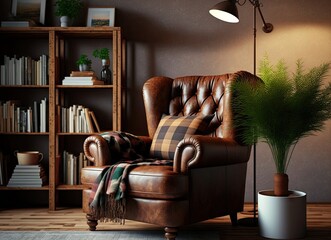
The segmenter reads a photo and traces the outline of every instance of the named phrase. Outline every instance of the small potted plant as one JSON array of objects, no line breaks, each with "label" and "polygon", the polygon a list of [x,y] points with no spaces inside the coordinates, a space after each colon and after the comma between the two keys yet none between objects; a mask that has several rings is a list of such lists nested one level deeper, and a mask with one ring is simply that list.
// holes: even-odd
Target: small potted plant
[{"label": "small potted plant", "polygon": [[78,64],[79,70],[80,71],[88,71],[90,70],[92,61],[90,60],[86,54],[82,54],[76,62],[77,66]]},{"label": "small potted plant", "polygon": [[107,48],[102,48],[100,49],[95,49],[93,52],[93,56],[102,60],[103,59],[109,60],[109,49]]},{"label": "small potted plant", "polygon": [[82,4],[81,0],[57,0],[55,4],[56,8],[55,14],[60,17],[61,27],[67,27],[69,22],[69,20],[73,20],[74,19],[78,16],[80,12],[83,7],[83,2]]},{"label": "small potted plant", "polygon": [[109,49],[107,48],[102,48],[100,49],[95,49],[93,52],[93,56],[97,58],[101,59],[102,64],[102,68],[100,76],[101,80],[105,81],[106,84],[111,84],[112,80],[112,76],[111,72],[109,68],[110,62],[109,53]]}]

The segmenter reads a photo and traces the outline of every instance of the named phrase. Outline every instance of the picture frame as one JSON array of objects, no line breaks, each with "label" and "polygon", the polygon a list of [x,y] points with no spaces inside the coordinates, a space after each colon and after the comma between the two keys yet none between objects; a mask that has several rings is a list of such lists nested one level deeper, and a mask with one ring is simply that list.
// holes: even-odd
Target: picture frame
[{"label": "picture frame", "polygon": [[115,19],[115,8],[108,8],[104,7],[106,8],[88,8],[87,25],[89,27],[100,27],[105,26],[114,27]]},{"label": "picture frame", "polygon": [[12,0],[12,15],[16,17],[17,19],[28,20],[32,20],[36,22],[37,23],[45,24],[45,18],[46,0]]}]

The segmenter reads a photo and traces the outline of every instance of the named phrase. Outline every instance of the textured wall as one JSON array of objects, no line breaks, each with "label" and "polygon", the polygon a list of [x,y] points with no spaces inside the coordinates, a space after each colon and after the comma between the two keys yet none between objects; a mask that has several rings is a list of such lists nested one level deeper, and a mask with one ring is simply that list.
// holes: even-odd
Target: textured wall
[{"label": "textured wall", "polygon": [[[86,6],[110,6],[116,8],[116,26],[122,26],[127,40],[127,105],[125,125],[125,130],[138,134],[146,134],[144,113],[141,92],[143,82],[151,76],[164,75],[172,77],[184,75],[201,74],[218,74],[240,70],[253,71],[253,38],[252,23],[253,9],[249,3],[239,8],[240,24],[230,24],[222,22],[209,15],[208,10],[220,0],[206,0],[202,1],[194,0],[114,0],[110,1],[90,0],[84,1]],[[273,61],[283,58],[289,63],[292,70],[296,59],[302,58],[308,68],[324,62],[331,61],[331,5],[329,0],[262,0],[263,4],[262,10],[266,20],[272,22],[275,28],[271,34],[262,33],[260,19],[258,19],[257,40],[257,60],[261,59],[266,52]],[[324,131],[300,141],[295,151],[289,168],[290,188],[307,192],[309,202],[331,202],[331,121],[328,121]],[[262,144],[258,144],[257,153],[257,183],[257,190],[272,188],[272,176],[275,169],[268,148]],[[58,25],[58,19],[53,16],[53,5],[55,1],[47,0],[47,24],[52,25]],[[246,201],[252,202],[252,161],[250,161],[247,179]],[[9,1],[1,1],[2,17],[9,8]],[[86,10],[76,22],[80,26],[86,24]],[[325,81],[331,81],[330,77]]]}]

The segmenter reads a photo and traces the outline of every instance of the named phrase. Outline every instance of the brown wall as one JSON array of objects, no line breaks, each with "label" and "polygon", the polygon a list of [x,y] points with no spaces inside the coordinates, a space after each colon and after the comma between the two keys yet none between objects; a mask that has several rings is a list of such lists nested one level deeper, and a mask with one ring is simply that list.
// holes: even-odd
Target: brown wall
[{"label": "brown wall", "polygon": [[[157,75],[175,76],[199,74],[218,74],[240,70],[247,70],[253,72],[253,36],[252,23],[253,9],[249,2],[239,8],[240,24],[230,24],[222,22],[209,15],[208,9],[221,0],[206,0],[202,1],[194,0],[114,0],[110,1],[90,0],[85,2],[85,6],[110,6],[116,8],[116,26],[122,26],[127,43],[127,103],[125,125],[125,130],[138,134],[146,134],[145,120],[141,92],[144,81],[150,77]],[[295,59],[303,58],[306,67],[311,67],[324,62],[331,61],[331,5],[329,0],[262,0],[264,5],[262,9],[265,19],[273,23],[274,31],[268,35],[262,32],[260,19],[258,19],[257,40],[257,57],[258,61],[267,53],[272,60],[285,59],[293,70]],[[295,151],[289,168],[290,188],[307,192],[309,202],[331,202],[331,192],[330,188],[331,176],[331,121],[327,121],[324,131],[299,142]],[[275,169],[268,148],[262,144],[258,144],[257,153],[257,190],[272,188],[272,176]],[[58,25],[58,19],[53,16],[54,6],[54,0],[47,0],[47,25]],[[250,161],[247,179],[246,201],[252,201],[252,161]],[[9,8],[9,1],[1,1],[1,10],[3,16]],[[85,10],[76,22],[77,25],[85,25],[86,12]],[[331,77],[327,77],[326,82],[331,82]]]}]

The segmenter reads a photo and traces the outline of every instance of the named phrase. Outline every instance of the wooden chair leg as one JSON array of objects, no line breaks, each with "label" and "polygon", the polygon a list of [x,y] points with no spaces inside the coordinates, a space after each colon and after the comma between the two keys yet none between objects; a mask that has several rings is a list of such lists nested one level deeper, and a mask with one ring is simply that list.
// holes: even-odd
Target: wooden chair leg
[{"label": "wooden chair leg", "polygon": [[231,220],[232,226],[237,226],[238,224],[238,222],[237,213],[232,213],[231,212],[230,217]]},{"label": "wooden chair leg", "polygon": [[179,229],[170,227],[166,227],[164,228],[165,232],[165,238],[168,240],[175,240],[177,235],[178,230]]},{"label": "wooden chair leg", "polygon": [[91,231],[95,231],[96,229],[97,224],[98,226],[98,220],[94,219],[93,219],[92,215],[88,214],[86,214],[87,221],[88,227],[89,225],[89,230]]}]

